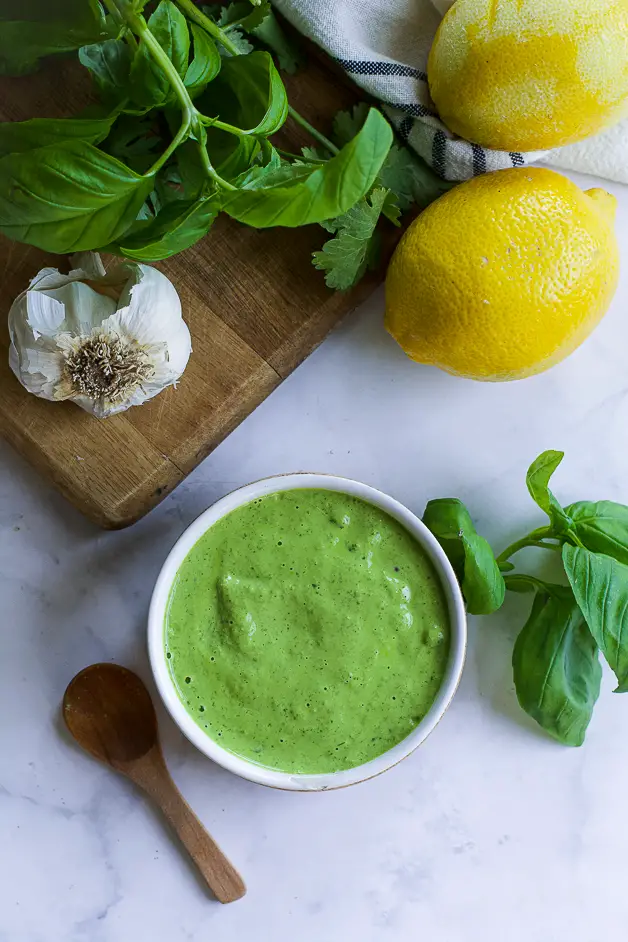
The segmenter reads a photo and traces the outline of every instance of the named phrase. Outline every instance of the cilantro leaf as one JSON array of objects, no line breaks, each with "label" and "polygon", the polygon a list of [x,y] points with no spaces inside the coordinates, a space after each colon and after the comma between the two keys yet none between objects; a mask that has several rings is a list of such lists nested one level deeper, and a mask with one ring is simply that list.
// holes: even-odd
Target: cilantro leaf
[{"label": "cilantro leaf", "polygon": [[[237,54],[242,54],[246,55],[250,53],[254,50],[254,46],[249,41],[246,37],[243,32],[238,29],[233,29],[228,32],[229,39],[237,49]],[[233,54],[227,50],[220,43],[218,46],[221,55],[228,58]]]},{"label": "cilantro leaf", "polygon": [[233,24],[246,31],[252,31],[261,25],[264,20],[270,13],[270,4],[269,0],[260,0],[251,8],[251,3],[247,0],[243,2],[232,2],[228,6],[221,9],[218,25],[224,28],[231,26]]},{"label": "cilantro leaf", "polygon": [[[233,26],[227,30],[229,39],[237,49],[237,54],[249,54],[254,48],[240,28],[235,28],[236,24],[241,25],[245,28],[243,21],[249,16],[254,18],[258,17],[262,7],[257,7],[251,11],[251,6],[247,1],[246,2],[232,3],[225,7],[221,7],[217,16],[215,7],[205,6],[201,7],[202,12],[224,29]],[[222,44],[218,43],[218,49],[222,57],[229,58],[232,54]]]},{"label": "cilantro leaf", "polygon": [[346,111],[339,111],[334,118],[333,122],[332,139],[340,148],[351,140],[359,131],[363,125],[368,113],[369,107],[365,102],[361,102],[354,106],[352,112]]},{"label": "cilantro leaf", "polygon": [[452,184],[440,179],[418,156],[405,146],[394,142],[379,175],[378,182],[396,195],[399,208],[403,213],[414,203],[422,209],[452,187]]},{"label": "cilantro leaf", "polygon": [[315,162],[328,160],[332,156],[329,152],[320,148],[305,146],[301,148],[301,152],[306,161],[311,161]]},{"label": "cilantro leaf", "polygon": [[203,12],[215,20],[220,27],[227,30],[229,37],[235,44],[241,53],[247,54],[254,48],[244,36],[243,31],[250,34],[277,56],[279,67],[292,75],[302,63],[302,55],[297,43],[286,35],[271,9],[270,0],[236,0],[221,8],[219,14],[214,13],[211,7],[202,7]]},{"label": "cilantro leaf", "polygon": [[397,195],[392,191],[388,189],[382,209],[382,214],[391,222],[398,227],[401,225],[400,218],[402,210]]},{"label": "cilantro leaf", "polygon": [[303,54],[295,39],[286,35],[273,12],[269,11],[261,23],[252,30],[254,37],[272,51],[277,57],[279,68],[293,75],[303,63]]},{"label": "cilantro leaf", "polygon": [[376,188],[343,215],[333,220],[326,221],[323,225],[327,231],[336,232],[335,236],[324,244],[321,251],[313,253],[313,263],[317,269],[326,271],[325,280],[328,287],[343,291],[350,287],[360,279],[373,259],[377,249],[376,233],[375,229],[389,192],[383,188]]}]

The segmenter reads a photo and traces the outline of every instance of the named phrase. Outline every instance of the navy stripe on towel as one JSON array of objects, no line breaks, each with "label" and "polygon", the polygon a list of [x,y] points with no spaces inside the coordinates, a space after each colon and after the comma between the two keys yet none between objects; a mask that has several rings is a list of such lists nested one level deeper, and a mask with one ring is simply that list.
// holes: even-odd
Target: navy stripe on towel
[{"label": "navy stripe on towel", "polygon": [[521,153],[511,152],[509,154],[513,167],[519,167],[524,165],[524,159]]},{"label": "navy stripe on towel", "polygon": [[409,77],[413,77],[425,82],[427,82],[427,76],[425,72],[409,66],[394,62],[337,59],[338,64],[346,71],[352,74],[365,75],[388,75]]},{"label": "navy stripe on towel", "polygon": [[419,103],[412,103],[408,104],[391,101],[385,101],[384,103],[391,107],[393,107],[405,112],[405,113],[414,117],[438,117],[436,113],[423,105]]},{"label": "navy stripe on towel", "polygon": [[432,164],[433,168],[438,175],[444,179],[446,177],[445,156],[447,139],[443,131],[436,131],[432,144]]},{"label": "navy stripe on towel", "polygon": [[474,176],[480,175],[486,173],[487,169],[485,152],[482,147],[476,144],[472,144],[473,160],[473,172]]},{"label": "navy stripe on towel", "polygon": [[399,136],[404,144],[408,143],[409,136],[412,130],[414,123],[414,119],[407,115],[400,123],[397,129]]}]

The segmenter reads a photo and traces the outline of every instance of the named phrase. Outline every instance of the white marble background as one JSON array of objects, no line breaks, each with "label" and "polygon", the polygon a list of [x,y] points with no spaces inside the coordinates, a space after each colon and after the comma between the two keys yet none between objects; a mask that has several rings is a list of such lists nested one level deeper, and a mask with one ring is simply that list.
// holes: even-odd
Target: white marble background
[{"label": "white marble background", "polygon": [[76,671],[96,660],[114,660],[134,668],[150,683],[143,632],[152,583],[166,552],[185,526],[212,501],[238,485],[277,472],[307,468],[354,476],[389,492],[420,513],[429,497],[456,495],[467,501],[481,529],[499,547],[538,523],[540,514],[527,496],[523,477],[530,461],[544,448],[563,448],[567,455],[555,486],[564,503],[580,498],[628,500],[628,189],[614,186],[620,202],[618,223],[625,273],[612,310],[590,340],[566,362],[543,376],[508,385],[477,385],[410,363],[383,330],[381,292],[351,318],[159,508],[130,530],[105,534],[84,520],[5,445],[0,446],[0,716],[0,942],[267,942],[416,942],[596,942],[624,935],[628,917],[626,873],[628,758],[628,698],[612,694],[608,675],[584,748],[568,750],[545,738],[517,707],[509,670],[512,644],[530,602],[512,597],[498,617],[471,619],[469,656],[461,688],[440,727],[416,754],[377,780],[343,791],[315,796],[281,793],[242,781],[213,765],[194,750],[159,711],[165,750],[174,778],[205,824],[240,868],[250,888],[246,899],[225,908],[209,899],[174,840],[134,787],[75,748],[61,726],[59,707],[64,688]]}]

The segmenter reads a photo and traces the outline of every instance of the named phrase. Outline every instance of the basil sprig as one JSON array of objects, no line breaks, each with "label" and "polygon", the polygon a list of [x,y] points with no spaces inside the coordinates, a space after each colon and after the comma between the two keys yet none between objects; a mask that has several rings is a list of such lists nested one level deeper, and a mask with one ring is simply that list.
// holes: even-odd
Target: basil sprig
[{"label": "basil sprig", "polygon": [[[441,543],[459,579],[468,610],[472,615],[498,610],[504,598],[504,590],[535,593],[531,612],[515,643],[513,654],[513,674],[516,693],[522,709],[553,737],[566,745],[581,746],[600,690],[601,679],[600,652],[617,677],[616,692],[628,692],[628,506],[610,501],[579,501],[563,508],[548,485],[563,458],[563,452],[545,451],[529,466],[526,481],[531,496],[548,517],[548,524],[535,529],[495,557],[487,541],[477,534],[465,505],[454,499],[429,501],[423,520]],[[549,584],[525,573],[515,572],[511,557],[528,546],[554,551],[564,567],[566,585]]]},{"label": "basil sprig", "polygon": [[[334,236],[312,261],[323,270],[329,287],[344,289],[355,283],[377,258],[379,216],[398,224],[399,213],[414,202],[424,206],[446,189],[417,158],[393,141],[392,129],[379,110],[365,106],[337,115],[331,141],[291,107],[273,55],[282,67],[293,72],[300,58],[274,17],[268,0],[240,0],[223,9],[196,6],[193,0],[26,0],[20,5],[0,0],[0,73],[18,75],[34,70],[45,56],[76,51],[80,63],[89,72],[100,103],[77,116],[0,124],[0,233],[57,254],[101,249],[141,261],[159,261],[190,247],[207,233],[220,212],[255,228],[321,224]],[[289,116],[314,139],[300,154],[287,154],[273,139]]]}]

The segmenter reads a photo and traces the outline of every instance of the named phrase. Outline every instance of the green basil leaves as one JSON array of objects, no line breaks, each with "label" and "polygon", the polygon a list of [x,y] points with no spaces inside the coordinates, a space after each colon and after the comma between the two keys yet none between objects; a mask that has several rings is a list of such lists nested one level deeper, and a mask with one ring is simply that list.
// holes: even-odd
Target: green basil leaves
[{"label": "green basil leaves", "polygon": [[[458,577],[469,612],[473,614],[495,611],[503,600],[504,588],[515,593],[535,593],[532,610],[516,641],[513,653],[513,674],[518,703],[547,733],[566,745],[581,746],[600,690],[601,674],[599,651],[617,676],[617,693],[628,692],[628,506],[610,501],[579,501],[563,508],[549,487],[550,478],[564,457],[562,452],[546,451],[531,464],[526,479],[529,492],[540,508],[548,515],[550,522],[513,543],[495,559],[489,544],[476,532],[466,508],[458,499],[430,500],[423,520],[442,545]],[[516,570],[511,560],[520,550],[531,546],[560,554],[567,585],[557,585]]]},{"label": "green basil leaves", "polygon": [[33,149],[67,141],[84,141],[95,145],[107,137],[111,129],[113,117],[105,118],[71,118],[62,120],[43,118],[29,120],[21,122],[0,122],[0,157],[13,153],[22,153]]},{"label": "green basil leaves", "polygon": [[560,531],[567,529],[570,521],[549,487],[549,481],[554,472],[561,462],[564,456],[564,452],[554,451],[546,451],[539,456],[528,469],[526,481],[529,492],[533,499],[550,518],[554,526]]},{"label": "green basil leaves", "polygon": [[628,567],[608,556],[565,543],[562,553],[565,570],[575,597],[594,639],[617,678],[618,683],[617,692],[628,692]]},{"label": "green basil leaves", "polygon": [[169,203],[161,209],[155,218],[125,238],[124,243],[118,247],[119,253],[140,262],[154,262],[167,258],[192,246],[208,232],[219,210],[219,206],[210,199],[189,201],[177,200]]},{"label": "green basil leaves", "polygon": [[29,243],[47,251],[67,253],[85,250],[113,242],[131,225],[153,185],[152,177],[138,175],[114,158],[86,142],[70,140],[18,154],[10,154],[0,158],[0,230],[11,238]]},{"label": "green basil leaves", "polygon": [[371,109],[363,128],[338,154],[326,162],[312,166],[305,164],[282,168],[284,173],[251,175],[240,188],[225,195],[222,206],[226,213],[239,221],[257,228],[276,226],[294,227],[322,221],[344,213],[370,189],[387,154],[392,140],[392,132],[388,123],[376,109]]},{"label": "green basil leaves", "polygon": [[564,508],[571,522],[570,530],[581,544],[593,552],[608,555],[627,565],[628,565],[628,506],[610,501],[600,501],[596,502],[580,501]]},{"label": "green basil leaves", "polygon": [[243,133],[265,137],[277,132],[285,122],[288,112],[288,103],[285,88],[270,54],[261,51],[224,60],[220,73],[208,87],[199,105],[208,116],[240,129]]},{"label": "green basil leaves", "polygon": [[79,49],[79,62],[89,70],[103,100],[112,105],[121,101],[130,95],[129,74],[133,57],[130,46],[123,40],[111,39],[102,42],[86,45]]},{"label": "green basil leaves", "polygon": [[193,97],[202,91],[217,75],[220,70],[222,59],[212,38],[194,23],[191,23],[191,31],[193,39],[193,58],[186,71],[184,81],[189,93]]},{"label": "green basil leaves", "polygon": [[469,614],[489,614],[500,608],[503,602],[505,593],[505,583],[489,543],[477,533],[467,510],[462,502],[453,498],[432,500],[427,504],[423,518],[423,522],[439,541],[452,565],[461,586]]},{"label": "green basil leaves", "polygon": [[[151,40],[157,42],[180,77],[184,77],[187,71],[190,43],[190,38],[186,19],[175,4],[168,0],[162,0],[148,21],[148,28]],[[141,40],[130,69],[130,89],[133,100],[142,105],[151,106],[162,105],[175,97],[171,80],[154,56],[154,49],[145,36]]]},{"label": "green basil leaves", "polygon": [[108,39],[118,34],[120,27],[109,17],[105,17],[97,0],[25,0],[21,3],[3,2],[0,6],[0,75],[19,76],[33,71],[39,64],[40,59],[46,56],[74,51],[85,45]]},{"label": "green basil leaves", "polygon": [[[252,227],[299,226],[322,222],[337,235],[316,261],[336,288],[348,287],[360,278],[376,253],[380,215],[397,224],[401,206],[408,207],[419,176],[398,147],[385,175],[391,186],[375,186],[392,144],[392,130],[380,112],[364,107],[339,148],[290,107],[283,82],[269,49],[275,50],[282,65],[294,70],[298,58],[274,17],[269,0],[233,3],[225,10],[196,6],[188,0],[161,0],[148,6],[141,0],[24,0],[19,21],[11,19],[16,5],[0,0],[0,71],[21,73],[35,67],[41,56],[78,49],[78,60],[90,74],[101,103],[80,117],[0,125],[0,233],[56,253],[102,248],[145,261],[158,261],[190,247],[207,233],[219,210]],[[285,154],[271,138],[282,128],[289,115],[308,132],[321,151],[306,147],[300,155]],[[398,200],[392,185],[404,192]]]},{"label": "green basil leaves", "polygon": [[599,695],[602,673],[598,657],[598,650],[573,595],[569,589],[561,586],[552,586],[550,592],[542,590],[537,593],[528,619],[515,642],[512,663],[516,694],[522,709],[551,735],[566,745],[577,746],[582,745],[595,703]]}]

